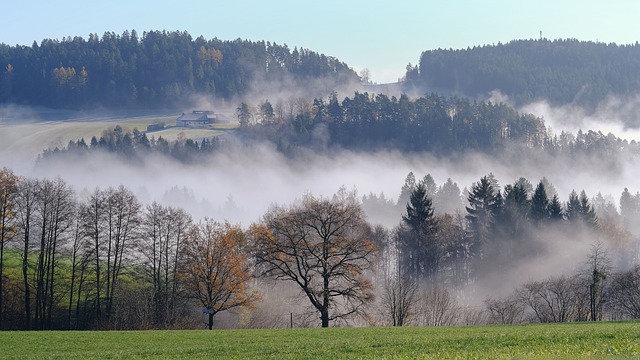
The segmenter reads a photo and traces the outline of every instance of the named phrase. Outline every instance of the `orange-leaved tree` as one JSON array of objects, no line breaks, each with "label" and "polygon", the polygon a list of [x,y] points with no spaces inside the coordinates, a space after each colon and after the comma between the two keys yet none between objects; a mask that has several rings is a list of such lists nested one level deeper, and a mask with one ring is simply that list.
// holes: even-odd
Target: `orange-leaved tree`
[{"label": "orange-leaved tree", "polygon": [[260,300],[259,293],[250,288],[252,273],[247,254],[243,251],[244,233],[238,226],[233,226],[228,223],[222,224],[206,218],[204,221],[192,227],[185,238],[183,254],[179,277],[186,291],[186,296],[199,302],[208,314],[208,328],[212,330],[214,317],[217,313],[236,307],[250,307]]}]

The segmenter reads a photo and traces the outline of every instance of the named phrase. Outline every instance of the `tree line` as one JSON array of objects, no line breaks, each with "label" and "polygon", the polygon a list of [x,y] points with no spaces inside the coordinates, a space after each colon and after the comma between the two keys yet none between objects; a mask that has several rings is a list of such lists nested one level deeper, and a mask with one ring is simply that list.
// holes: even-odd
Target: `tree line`
[{"label": "tree line", "polygon": [[525,152],[529,156],[538,154],[599,157],[608,161],[620,153],[637,154],[640,150],[635,140],[629,141],[598,131],[579,131],[575,134],[563,131],[559,135],[545,125],[544,119],[533,114],[521,113],[506,104],[487,101],[473,101],[455,96],[446,97],[433,93],[414,99],[403,94],[399,97],[356,92],[353,96],[340,100],[334,91],[327,99],[319,98],[311,99],[300,97],[284,101],[278,100],[274,105],[267,99],[254,106],[243,102],[236,108],[236,116],[245,135],[260,139],[269,139],[283,152],[293,154],[309,148],[315,151],[325,151],[338,148],[362,151],[385,149],[394,149],[406,152],[427,152],[439,156],[472,152],[481,152],[494,155],[510,152]]},{"label": "tree line", "polygon": [[250,304],[258,298],[248,282],[252,276],[246,254],[242,251],[244,232],[237,227],[207,219],[194,224],[190,215],[182,209],[153,203],[144,207],[132,192],[124,187],[97,189],[85,194],[78,194],[62,179],[33,179],[16,176],[4,167],[0,172],[1,243],[0,248],[0,329],[46,330],[51,329],[137,329],[194,327],[194,308],[201,305],[213,316],[216,312]]},{"label": "tree line", "polygon": [[499,90],[518,105],[540,100],[546,100],[554,104],[563,104],[574,103],[593,109],[610,95],[624,98],[634,96],[640,89],[640,47],[637,43],[629,45],[620,45],[572,39],[556,40],[542,39],[538,40],[515,40],[505,44],[501,43],[457,50],[449,49],[428,50],[423,52],[418,65],[407,65],[406,80],[408,86],[426,87],[446,92],[456,92],[475,97],[485,97],[495,90]]},{"label": "tree line", "polygon": [[135,128],[131,131],[126,131],[118,125],[111,129],[105,129],[99,137],[93,136],[88,143],[83,138],[76,140],[70,140],[68,144],[61,148],[46,149],[37,157],[40,162],[59,158],[78,157],[87,156],[92,153],[103,152],[117,155],[121,161],[141,161],[146,155],[155,154],[170,157],[184,163],[191,163],[208,155],[215,153],[220,147],[220,141],[217,137],[205,138],[198,141],[179,135],[175,141],[169,141],[160,136],[156,139],[153,135],[149,138],[146,132],[142,132]]},{"label": "tree line", "polygon": [[[356,92],[353,97],[345,97],[341,102],[334,91],[327,100],[320,98],[292,97],[271,103],[267,98],[254,106],[243,101],[236,107],[235,116],[240,125],[239,134],[242,141],[269,141],[281,152],[290,156],[296,156],[307,150],[328,153],[338,148],[359,151],[386,150],[399,150],[405,152],[428,152],[439,157],[474,152],[482,152],[490,155],[521,154],[535,158],[564,156],[576,159],[585,158],[603,160],[590,162],[597,165],[615,167],[620,155],[634,157],[640,154],[640,145],[634,140],[621,139],[610,133],[606,135],[599,131],[579,131],[575,134],[563,130],[559,135],[545,125],[544,119],[530,114],[520,113],[508,105],[470,100],[453,96],[448,98],[434,93],[412,100],[405,95],[399,97]],[[62,155],[83,154],[98,150],[119,154],[128,159],[137,159],[151,152],[168,155],[182,162],[194,162],[202,155],[213,153],[220,149],[220,140],[215,137],[197,141],[183,137],[172,143],[161,137],[157,139],[148,133],[134,129],[131,133],[117,126],[103,131],[101,136],[90,139],[89,144],[83,139],[68,142],[66,147],[45,150],[40,157],[45,159]]]},{"label": "tree line", "polygon": [[[626,189],[621,193],[619,214],[612,198],[600,195],[590,198],[583,192],[572,191],[565,202],[561,202],[552,184],[545,177],[534,187],[525,177],[502,187],[491,173],[462,191],[449,179],[439,187],[428,174],[418,182],[411,172],[406,180],[397,203],[373,194],[363,197],[363,205],[368,212],[387,214],[404,207],[401,221],[391,232],[387,246],[388,258],[398,260],[384,264],[385,280],[380,300],[390,325],[447,325],[456,324],[591,321],[610,319],[634,318],[640,299],[638,295],[637,242],[639,234],[637,227],[640,194],[633,195]],[[573,253],[590,245],[590,251],[557,268],[554,276],[513,285],[509,274],[537,270],[551,265],[552,259],[564,252]],[[483,294],[492,294],[497,284],[511,284],[515,290],[507,297],[486,296],[483,309],[465,310],[457,290],[480,286]]]},{"label": "tree line", "polygon": [[254,82],[263,81],[274,82],[287,80],[289,85],[307,83],[312,79],[321,79],[335,86],[359,79],[354,71],[338,59],[301,48],[291,49],[286,45],[262,41],[205,39],[201,36],[194,39],[187,32],[145,31],[140,38],[135,29],[120,35],[106,31],[101,37],[91,33],[86,40],[79,36],[56,39],[46,39],[28,46],[0,44],[0,102],[45,106],[55,108],[93,108],[99,106],[116,107],[163,107],[179,104],[188,96],[196,93],[216,98],[227,99],[246,94]]},{"label": "tree line", "polygon": [[[356,193],[342,189],[330,198],[307,195],[290,206],[275,205],[247,229],[211,219],[193,220],[185,210],[155,203],[144,206],[125,186],[76,193],[63,179],[37,179],[18,177],[4,167],[0,172],[0,329],[132,329],[213,327],[216,314],[240,308],[243,326],[276,326],[269,320],[258,320],[263,291],[275,281],[291,284],[308,305],[323,327],[333,324],[444,325],[465,322],[581,321],[638,317],[638,279],[636,247],[640,209],[640,194],[621,193],[619,214],[612,199],[601,195],[589,198],[584,191],[571,193],[563,203],[550,182],[543,178],[535,187],[524,177],[501,188],[491,173],[462,191],[450,178],[439,187],[429,174],[417,182],[412,172],[408,175],[397,203],[372,194],[358,198]],[[543,268],[548,258],[591,245],[592,251],[571,255],[555,276],[518,285],[513,296],[484,298],[485,309],[462,312],[464,301],[475,300],[468,289],[481,283],[491,292],[487,279],[502,281],[526,263]],[[399,220],[394,228],[375,225],[376,213]]]}]

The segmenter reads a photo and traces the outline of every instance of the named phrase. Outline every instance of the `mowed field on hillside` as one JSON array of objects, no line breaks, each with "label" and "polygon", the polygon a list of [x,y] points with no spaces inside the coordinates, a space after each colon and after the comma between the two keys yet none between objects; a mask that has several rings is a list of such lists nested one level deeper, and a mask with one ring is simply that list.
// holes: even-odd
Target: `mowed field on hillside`
[{"label": "mowed field on hillside", "polygon": [[128,359],[132,358],[185,359],[225,358],[240,359],[341,359],[364,358],[449,359],[502,359],[523,358],[527,359],[624,358],[640,358],[640,322],[599,322],[591,323],[442,327],[412,327],[394,328],[382,327],[360,328],[234,330],[150,331],[100,331],[0,332],[1,357],[5,359],[37,358],[58,359],[88,359],[95,358]]},{"label": "mowed field on hillside", "polygon": [[236,127],[238,123],[226,123],[214,124],[208,129],[175,128],[175,120],[181,114],[143,115],[121,116],[95,115],[85,116],[79,115],[61,119],[59,118],[65,116],[41,116],[37,113],[28,113],[21,119],[19,114],[8,117],[0,117],[0,156],[9,154],[34,159],[45,149],[62,148],[70,142],[84,138],[87,145],[93,136],[99,138],[104,131],[120,126],[126,131],[132,131],[136,128],[144,132],[150,124],[165,124],[166,129],[148,133],[147,136],[157,138],[161,136],[170,141],[174,141],[180,137],[196,139],[208,138],[220,135],[225,131]]}]

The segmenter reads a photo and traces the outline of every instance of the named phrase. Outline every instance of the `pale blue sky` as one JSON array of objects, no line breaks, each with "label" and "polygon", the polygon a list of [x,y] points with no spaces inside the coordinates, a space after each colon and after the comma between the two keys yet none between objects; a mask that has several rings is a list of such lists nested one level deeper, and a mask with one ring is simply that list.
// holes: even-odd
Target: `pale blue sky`
[{"label": "pale blue sky", "polygon": [[640,1],[634,0],[557,0],[519,1],[425,0],[389,1],[337,0],[309,1],[296,0],[174,1],[126,0],[94,1],[56,0],[24,0],[20,1],[4,1],[0,8],[0,42],[12,45],[19,44],[27,45],[45,38],[59,39],[66,36],[81,36],[86,38],[90,32],[102,35],[106,30],[120,34],[125,30],[136,29],[140,35],[146,30],[187,30],[194,38],[202,34],[206,38],[263,40],[306,48],[336,57],[358,70],[368,67],[375,82],[394,81],[403,74],[407,63],[417,63],[422,51],[439,48],[457,48],[539,37],[540,30],[548,39],[569,38],[626,44],[640,41]]}]

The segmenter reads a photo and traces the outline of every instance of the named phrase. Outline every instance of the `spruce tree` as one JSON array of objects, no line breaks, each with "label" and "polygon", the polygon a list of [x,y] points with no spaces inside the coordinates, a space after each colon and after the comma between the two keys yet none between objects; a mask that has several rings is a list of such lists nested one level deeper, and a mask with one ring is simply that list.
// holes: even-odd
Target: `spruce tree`
[{"label": "spruce tree", "polygon": [[399,238],[401,258],[401,269],[403,269],[403,276],[409,276],[417,279],[421,278],[425,278],[435,272],[435,267],[434,254],[435,254],[437,223],[432,205],[432,200],[428,196],[425,184],[421,180],[411,193],[409,201],[406,207],[406,215],[402,216],[403,222],[405,226],[404,230],[399,234]]},{"label": "spruce tree", "polygon": [[588,198],[584,190],[580,193],[579,202],[579,212],[581,220],[588,226],[592,228],[597,228],[597,218],[596,213],[594,207],[590,203]]},{"label": "spruce tree", "polygon": [[531,200],[531,209],[530,216],[533,222],[537,224],[549,218],[550,217],[549,210],[550,203],[547,195],[545,187],[542,180],[537,186],[534,192],[533,196]]},{"label": "spruce tree", "polygon": [[564,218],[564,214],[561,203],[557,194],[554,194],[549,204],[548,209],[548,215],[550,220],[553,221],[558,222],[563,220]]},{"label": "spruce tree", "polygon": [[465,206],[467,213],[466,218],[469,223],[469,228],[476,254],[482,257],[482,250],[488,240],[495,218],[501,211],[503,200],[499,190],[496,190],[492,184],[494,180],[486,176],[481,179],[479,183],[475,184],[468,197],[469,206]]}]

